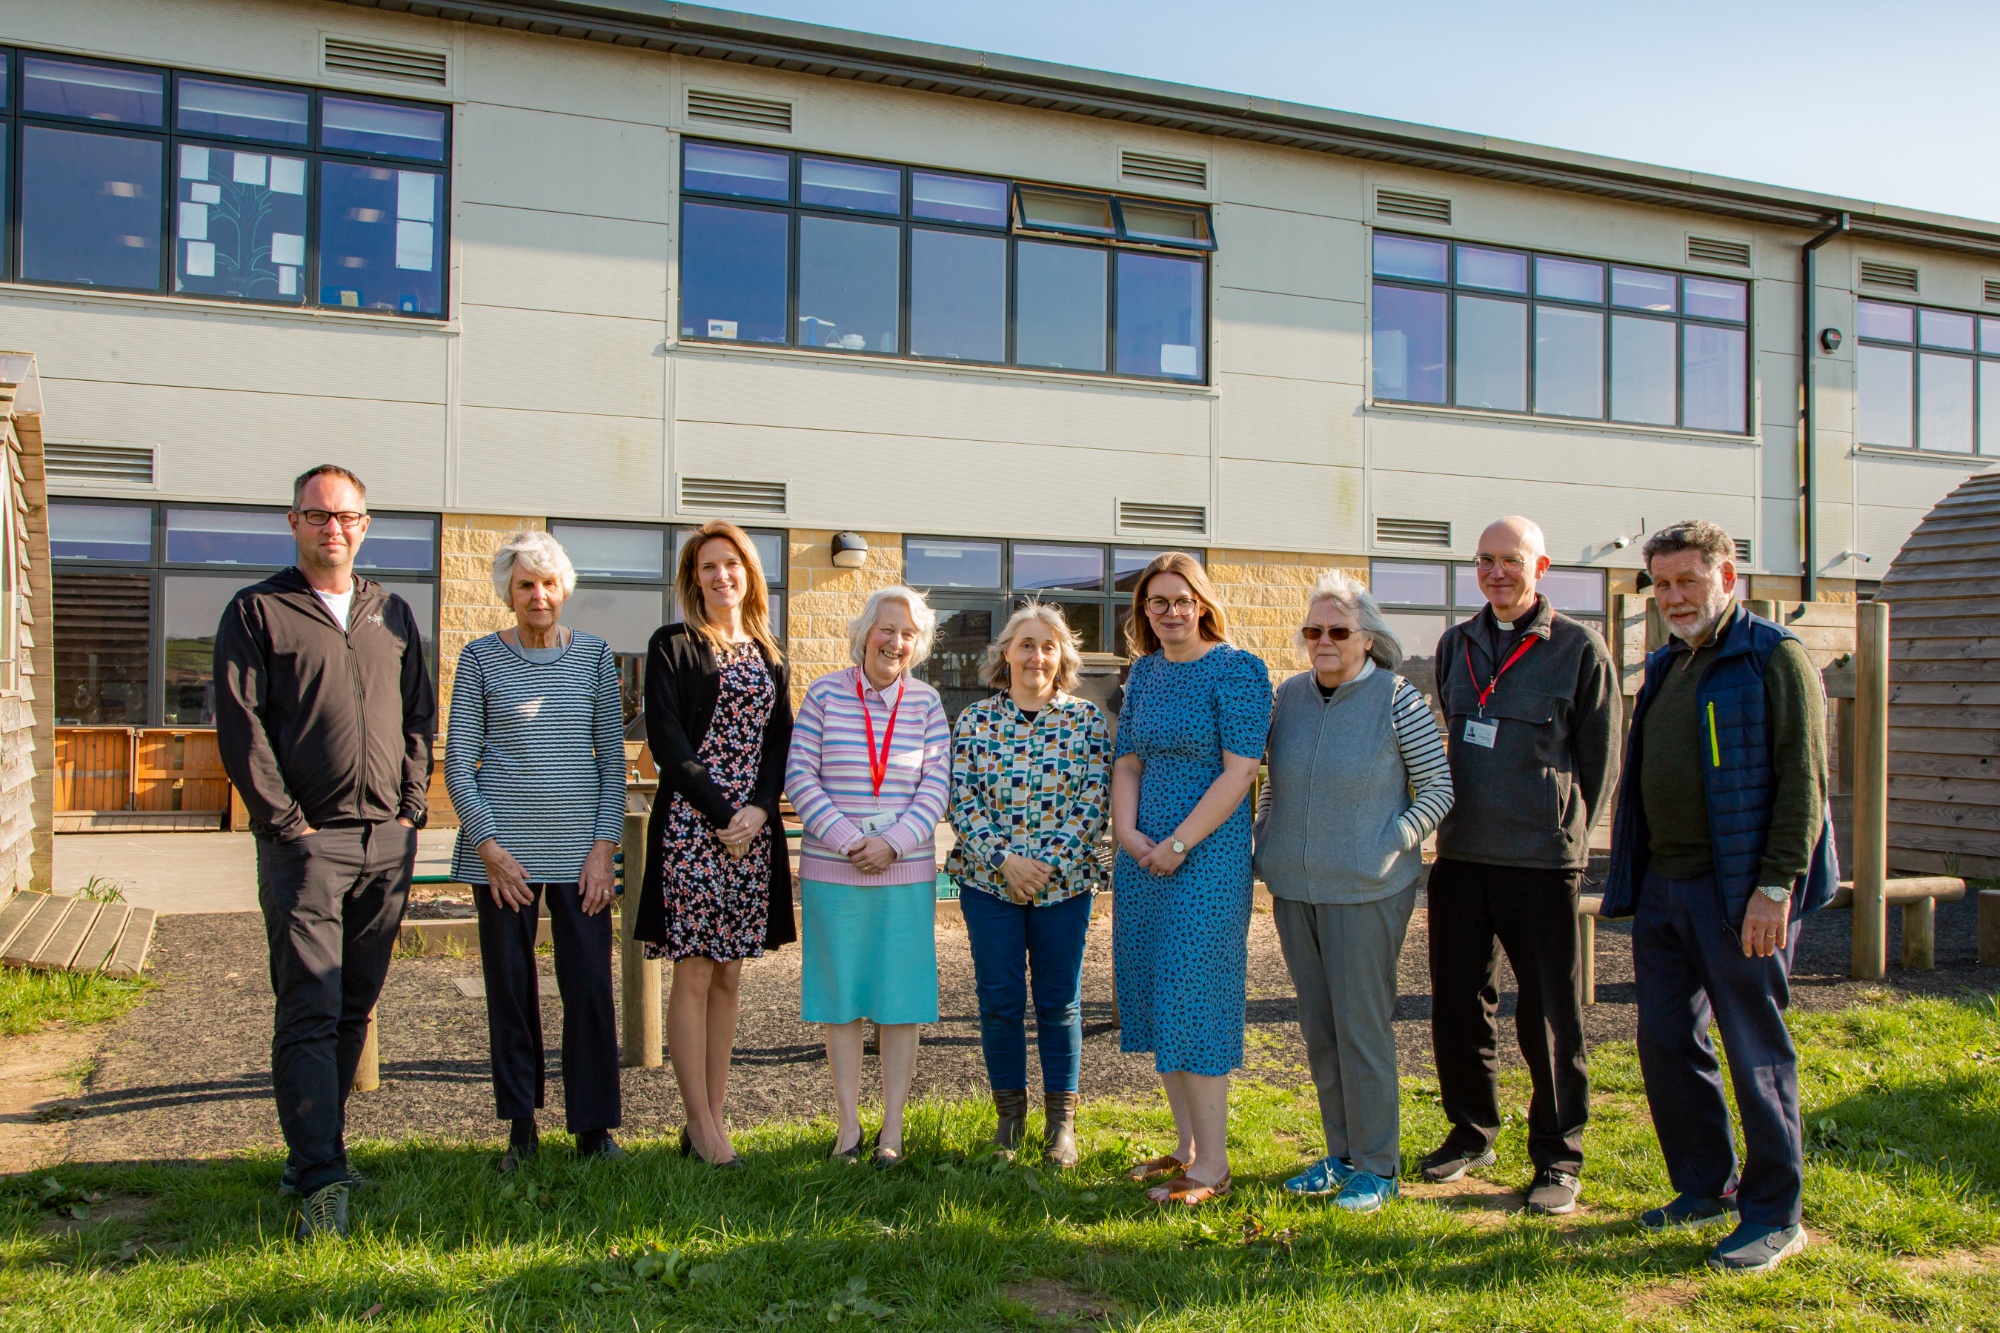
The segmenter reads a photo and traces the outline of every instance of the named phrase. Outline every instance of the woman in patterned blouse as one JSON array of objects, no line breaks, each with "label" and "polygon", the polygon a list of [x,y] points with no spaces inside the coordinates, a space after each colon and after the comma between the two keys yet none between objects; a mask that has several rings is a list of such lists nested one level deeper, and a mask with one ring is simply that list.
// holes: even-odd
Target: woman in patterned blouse
[{"label": "woman in patterned blouse", "polygon": [[1027,1112],[1025,1022],[1031,972],[1046,1108],[1045,1151],[1049,1162],[1067,1170],[1078,1161],[1074,1132],[1081,1038],[1080,981],[1093,898],[1104,874],[1093,852],[1108,815],[1109,752],[1107,723],[1094,703],[1070,695],[1081,665],[1077,636],[1057,606],[1029,603],[1015,612],[987,653],[980,678],[1000,692],[962,712],[954,728],[950,817],[959,838],[945,867],[957,884],[973,957],[984,1055],[999,1119],[994,1144],[1011,1158],[1023,1139]]}]

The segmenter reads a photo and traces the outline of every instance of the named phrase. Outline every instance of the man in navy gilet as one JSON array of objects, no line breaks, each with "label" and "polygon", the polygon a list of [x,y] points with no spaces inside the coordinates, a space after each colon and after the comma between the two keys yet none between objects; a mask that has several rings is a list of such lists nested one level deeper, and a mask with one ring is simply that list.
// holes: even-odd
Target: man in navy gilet
[{"label": "man in navy gilet", "polygon": [[[1640,1058],[1650,1109],[1677,1197],[1639,1219],[1647,1229],[1702,1225],[1736,1216],[1739,1224],[1710,1253],[1709,1264],[1728,1271],[1768,1271],[1807,1244],[1801,1221],[1802,1149],[1796,1054],[1783,1020],[1801,918],[1829,900],[1838,882],[1826,789],[1825,701],[1819,678],[1797,637],[1737,605],[1733,541],[1714,523],[1677,523],[1649,537],[1643,555],[1673,640],[1649,657],[1627,744],[1603,915],[1632,915]],[[1739,1175],[1716,1053],[1707,1033],[1712,1020],[1720,1032],[1744,1129],[1746,1152]]]}]

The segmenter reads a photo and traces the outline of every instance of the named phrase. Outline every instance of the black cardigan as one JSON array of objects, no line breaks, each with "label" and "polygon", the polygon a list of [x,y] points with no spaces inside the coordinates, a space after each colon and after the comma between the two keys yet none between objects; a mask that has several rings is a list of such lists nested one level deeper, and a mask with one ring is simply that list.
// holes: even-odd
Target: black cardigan
[{"label": "black cardigan", "polygon": [[[639,940],[663,945],[667,938],[667,906],[663,889],[663,842],[671,794],[678,793],[718,830],[727,825],[737,809],[710,776],[698,750],[712,723],[720,692],[720,668],[709,640],[678,623],[660,628],[650,641],[645,672],[645,721],[648,743],[659,773],[660,786],[649,817],[645,871],[634,935]],[[788,667],[764,657],[775,682],[775,699],[765,729],[753,803],[767,811],[770,843],[769,899],[764,947],[771,950],[796,940],[789,851],[779,807],[793,726]]]}]

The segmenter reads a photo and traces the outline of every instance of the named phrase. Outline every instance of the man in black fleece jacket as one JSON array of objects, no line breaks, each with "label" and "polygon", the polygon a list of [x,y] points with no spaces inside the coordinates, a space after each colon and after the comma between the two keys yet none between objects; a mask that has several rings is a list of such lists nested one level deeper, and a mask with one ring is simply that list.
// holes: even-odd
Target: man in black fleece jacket
[{"label": "man in black fleece jacket", "polygon": [[237,593],[223,614],[215,640],[216,724],[223,765],[250,813],[256,839],[259,898],[267,929],[276,1012],[272,1057],[274,1092],[290,1157],[281,1188],[305,1198],[299,1236],[346,1236],[350,1172],[344,1147],[344,1103],[355,1077],[370,1012],[379,998],[407,899],[431,769],[437,710],[417,621],[405,600],[353,573],[353,561],[368,528],[364,486],[347,469],[323,464],[298,478],[289,519],[298,547],[298,565]]}]

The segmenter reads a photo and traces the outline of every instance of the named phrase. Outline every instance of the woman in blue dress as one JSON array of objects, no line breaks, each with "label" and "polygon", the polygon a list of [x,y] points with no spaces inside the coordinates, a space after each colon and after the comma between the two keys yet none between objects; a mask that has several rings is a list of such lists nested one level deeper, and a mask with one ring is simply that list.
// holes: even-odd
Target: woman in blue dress
[{"label": "woman in blue dress", "polygon": [[1119,848],[1114,875],[1114,957],[1124,1052],[1153,1052],[1179,1136],[1175,1152],[1136,1164],[1130,1175],[1140,1182],[1161,1181],[1148,1194],[1156,1203],[1195,1206],[1232,1191],[1226,1142],[1228,1075],[1243,1059],[1247,934],[1252,899],[1250,791],[1261,761],[1273,702],[1268,672],[1262,658],[1227,643],[1225,618],[1199,561],[1177,550],[1156,557],[1137,580],[1129,637],[1134,659],[1120,715],[1112,789],[1112,825]]}]

